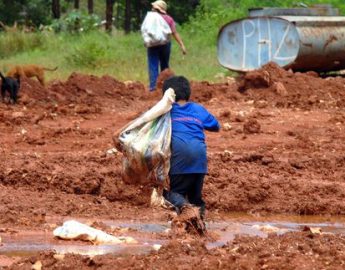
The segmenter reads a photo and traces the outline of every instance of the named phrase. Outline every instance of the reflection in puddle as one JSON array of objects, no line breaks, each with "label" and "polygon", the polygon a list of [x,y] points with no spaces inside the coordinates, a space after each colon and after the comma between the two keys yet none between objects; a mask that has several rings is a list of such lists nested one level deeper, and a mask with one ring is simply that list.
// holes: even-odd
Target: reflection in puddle
[{"label": "reflection in puddle", "polygon": [[170,225],[166,223],[159,224],[159,223],[154,224],[142,223],[135,223],[131,222],[127,223],[122,222],[110,221],[104,221],[103,223],[112,228],[128,228],[133,229],[139,231],[153,233],[161,233],[165,231],[170,228]]},{"label": "reflection in puddle", "polygon": [[52,232],[45,233],[43,232],[20,232],[17,234],[11,235],[5,234],[1,234],[2,240],[2,244],[0,247],[0,254],[10,256],[29,256],[41,251],[50,250],[54,250],[60,254],[72,253],[76,254],[92,256],[108,254],[115,254],[123,256],[137,254],[145,254],[150,252],[154,249],[154,245],[163,243],[159,240],[144,239],[147,241],[142,241],[138,244],[104,244],[96,245],[86,242],[68,240],[64,241],[62,240],[56,241],[53,236]]},{"label": "reflection in puddle", "polygon": [[[50,250],[54,250],[58,253],[62,254],[71,253],[93,256],[97,255],[112,254],[123,256],[138,254],[146,254],[154,250],[154,245],[158,244],[163,245],[167,240],[160,240],[154,239],[154,233],[164,233],[171,226],[167,223],[148,223],[134,222],[112,221],[106,220],[101,222],[113,228],[127,228],[135,230],[137,234],[136,238],[140,244],[94,245],[85,242],[73,241],[56,241],[53,237],[52,232],[19,232],[18,234],[0,233],[2,240],[2,244],[0,247],[0,255],[13,256],[29,256],[41,251]],[[236,235],[242,235],[266,237],[271,230],[278,234],[293,231],[301,231],[305,226],[321,228],[322,232],[326,233],[345,234],[345,228],[344,219],[332,220],[328,219],[327,221],[320,219],[318,223],[315,219],[296,219],[284,216],[287,221],[280,217],[262,218],[247,216],[236,217],[234,216],[224,221],[218,222],[208,222],[207,226],[209,231],[213,232],[220,236],[218,241],[208,243],[207,248],[213,248],[221,246],[234,239]],[[75,219],[81,222],[83,220]]]},{"label": "reflection in puddle", "polygon": [[25,244],[19,242],[15,244],[7,244],[0,248],[0,254],[10,256],[19,257],[26,256],[30,256],[42,251],[49,250],[53,250],[59,254],[64,254],[71,253],[83,255],[92,256],[109,254],[122,255],[120,256],[133,255],[146,254],[152,251],[153,249],[151,245],[133,245],[129,246],[125,245],[99,245],[95,246],[85,245],[86,246],[78,245],[59,245],[39,243]]},{"label": "reflection in puddle", "polygon": [[[345,221],[344,217],[329,217],[289,216],[259,217],[260,218],[247,215],[242,215],[236,214],[231,218],[232,222],[225,221],[221,222],[211,223],[208,224],[208,229],[217,233],[220,237],[220,239],[214,242],[206,244],[208,248],[220,247],[233,240],[237,236],[243,235],[265,237],[270,233],[282,234],[287,232],[302,231],[304,227],[316,228],[320,228],[323,233],[341,234],[345,234]],[[253,219],[261,220],[259,221],[253,221]]]}]

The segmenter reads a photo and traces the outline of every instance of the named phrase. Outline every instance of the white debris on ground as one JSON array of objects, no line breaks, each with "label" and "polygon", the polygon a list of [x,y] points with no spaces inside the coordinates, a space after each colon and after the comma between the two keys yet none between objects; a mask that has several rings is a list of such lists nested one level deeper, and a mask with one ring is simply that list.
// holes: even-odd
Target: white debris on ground
[{"label": "white debris on ground", "polygon": [[119,244],[124,243],[129,244],[138,243],[135,239],[131,237],[116,237],[112,235],[106,233],[100,230],[91,227],[82,223],[72,220],[70,220],[63,223],[63,225],[57,228],[53,232],[54,236],[63,239],[67,239],[82,240],[89,241],[95,244]]},{"label": "white debris on ground", "polygon": [[118,151],[116,148],[112,148],[106,151],[107,156],[108,155],[115,155],[119,152]]},{"label": "white debris on ground", "polygon": [[257,225],[253,225],[252,228],[253,228],[266,233],[284,233],[288,231],[285,229],[280,228],[273,226],[269,224],[263,225],[255,224]]}]

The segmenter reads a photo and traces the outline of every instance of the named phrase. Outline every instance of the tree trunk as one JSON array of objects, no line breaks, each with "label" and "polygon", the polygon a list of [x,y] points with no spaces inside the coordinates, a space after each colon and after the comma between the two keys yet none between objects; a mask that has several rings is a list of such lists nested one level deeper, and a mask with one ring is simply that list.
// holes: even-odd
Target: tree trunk
[{"label": "tree trunk", "polygon": [[74,9],[79,9],[80,4],[80,0],[74,0]]},{"label": "tree trunk", "polygon": [[142,1],[132,2],[133,7],[132,11],[133,11],[135,15],[134,26],[133,23],[133,19],[132,22],[132,30],[140,28],[140,24],[141,25],[144,18],[146,14],[146,2]]},{"label": "tree trunk", "polygon": [[114,0],[106,0],[106,26],[105,24],[106,31],[111,32],[112,30],[112,24],[113,14],[113,10]]},{"label": "tree trunk", "polygon": [[93,0],[88,0],[88,12],[90,15],[93,14],[94,10],[94,4]]},{"label": "tree trunk", "polygon": [[121,28],[123,26],[120,24],[121,18],[122,13],[121,15],[122,8],[121,10],[121,5],[117,5],[116,13],[115,18],[115,25],[117,28]]},{"label": "tree trunk", "polygon": [[131,30],[131,0],[126,0],[125,3],[125,16],[124,27],[125,33],[129,33]]},{"label": "tree trunk", "polygon": [[52,14],[54,19],[59,19],[61,14],[60,11],[60,0],[53,0],[52,3]]}]

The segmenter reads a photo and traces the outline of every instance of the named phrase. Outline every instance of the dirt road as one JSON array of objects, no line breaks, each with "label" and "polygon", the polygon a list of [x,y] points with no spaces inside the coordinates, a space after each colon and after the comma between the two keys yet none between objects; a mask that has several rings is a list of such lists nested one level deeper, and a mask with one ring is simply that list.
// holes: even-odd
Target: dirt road
[{"label": "dirt road", "polygon": [[[303,74],[286,71],[271,64],[258,71],[252,72],[240,78],[219,84],[192,82],[192,99],[201,103],[217,116],[223,127],[220,133],[207,133],[209,168],[204,190],[209,220],[222,220],[231,212],[244,212],[256,217],[275,214],[318,215],[329,217],[345,214],[345,146],[344,142],[345,104],[345,79],[338,77],[322,79],[312,72]],[[73,73],[66,82],[51,81],[45,90],[35,80],[23,80],[18,106],[0,105],[0,220],[1,232],[8,233],[12,230],[42,230],[50,232],[65,217],[75,217],[96,220],[126,220],[166,222],[170,213],[162,209],[151,209],[148,205],[151,187],[125,184],[121,178],[121,153],[106,152],[113,147],[111,137],[113,132],[150,107],[161,97],[159,93],[149,94],[140,82],[120,82],[110,76],[98,77]],[[113,269],[114,263],[122,268],[165,268],[167,262],[171,267],[213,269],[217,268],[240,269],[343,269],[345,260],[344,248],[345,240],[341,234],[316,235],[306,232],[291,232],[283,235],[271,235],[267,238],[251,238],[244,236],[227,245],[210,250],[206,248],[202,241],[191,240],[188,244],[167,234],[154,236],[168,241],[158,252],[122,258],[111,254],[92,258],[75,255],[66,255],[63,260],[54,259],[54,253],[48,252],[33,256],[13,257],[1,254],[0,260],[14,262],[12,269],[24,269],[39,260],[47,270],[75,266],[79,269]],[[49,222],[54,216],[57,224]]]}]

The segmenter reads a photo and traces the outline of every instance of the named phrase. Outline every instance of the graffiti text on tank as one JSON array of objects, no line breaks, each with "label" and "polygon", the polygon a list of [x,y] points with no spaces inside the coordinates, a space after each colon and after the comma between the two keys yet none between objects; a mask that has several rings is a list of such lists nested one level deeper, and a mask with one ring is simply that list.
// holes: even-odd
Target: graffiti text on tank
[{"label": "graffiti text on tank", "polygon": [[287,55],[292,52],[287,48],[295,43],[289,41],[289,37],[292,33],[291,24],[284,24],[283,27],[276,27],[271,24],[271,19],[267,18],[257,18],[253,19],[247,19],[242,21],[242,33],[243,41],[242,45],[243,49],[242,60],[242,68],[246,68],[246,62],[250,56],[251,58],[256,50],[256,55],[254,56],[257,60],[257,66],[260,66],[271,61],[278,62],[284,62],[293,60],[297,55]]}]

